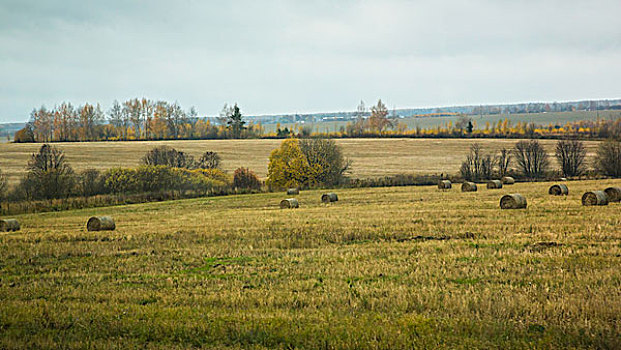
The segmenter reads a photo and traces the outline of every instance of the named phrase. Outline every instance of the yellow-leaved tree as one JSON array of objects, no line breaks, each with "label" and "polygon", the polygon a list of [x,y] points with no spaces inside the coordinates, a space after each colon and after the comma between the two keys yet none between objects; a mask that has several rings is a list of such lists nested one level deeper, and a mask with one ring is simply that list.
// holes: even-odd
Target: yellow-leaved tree
[{"label": "yellow-leaved tree", "polygon": [[278,149],[272,151],[269,158],[268,173],[268,178],[265,184],[272,189],[279,189],[295,187],[303,185],[310,186],[316,184],[317,173],[317,169],[309,165],[308,161],[301,149],[298,140],[291,138],[283,141]]}]

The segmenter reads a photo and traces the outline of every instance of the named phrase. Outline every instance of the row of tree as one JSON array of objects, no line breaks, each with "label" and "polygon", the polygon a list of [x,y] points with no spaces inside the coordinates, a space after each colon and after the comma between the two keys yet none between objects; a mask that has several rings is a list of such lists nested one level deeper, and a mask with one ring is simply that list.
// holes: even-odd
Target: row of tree
[{"label": "row of tree", "polygon": [[[479,181],[497,178],[510,174],[527,179],[537,179],[544,178],[550,175],[551,161],[547,152],[538,140],[523,140],[516,143],[512,150],[502,149],[496,153],[484,152],[479,144],[472,144],[469,153],[460,168],[460,176],[469,181]],[[583,142],[578,140],[559,140],[556,145],[554,155],[560,167],[560,174],[565,177],[574,177],[584,175],[587,171],[586,157],[587,153]],[[621,142],[615,141],[606,141],[601,144],[596,153],[593,163],[594,171],[599,174],[614,177],[621,177]]]},{"label": "row of tree", "polygon": [[138,140],[228,138],[257,137],[260,133],[261,125],[247,124],[237,104],[231,106],[225,105],[220,115],[218,125],[214,125],[206,119],[199,118],[194,107],[186,111],[177,102],[155,101],[145,98],[135,98],[120,103],[115,100],[109,111],[104,112],[99,104],[94,105],[88,103],[75,107],[70,103],[64,102],[50,110],[43,106],[31,112],[30,120],[26,127],[15,134],[14,141],[19,142],[85,141],[106,140]]}]

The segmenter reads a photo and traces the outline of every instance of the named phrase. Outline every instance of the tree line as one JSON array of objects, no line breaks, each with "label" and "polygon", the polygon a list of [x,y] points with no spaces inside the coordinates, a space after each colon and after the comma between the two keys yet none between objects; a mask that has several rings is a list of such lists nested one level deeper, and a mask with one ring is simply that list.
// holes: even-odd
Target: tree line
[{"label": "tree line", "polygon": [[[478,143],[471,144],[469,153],[461,165],[459,174],[463,179],[474,182],[494,179],[509,175],[529,180],[551,178],[555,176],[555,172],[551,168],[551,159],[547,152],[537,139],[518,141],[512,149],[502,149],[497,152],[485,152]],[[588,172],[586,160],[586,149],[583,142],[575,139],[566,139],[557,141],[554,156],[560,166],[560,174],[564,177],[576,177],[584,175]],[[621,142],[609,140],[602,143],[597,150],[593,163],[593,170],[594,174],[613,177],[621,177]]]},{"label": "tree line", "polygon": [[217,139],[257,137],[261,132],[261,126],[246,122],[237,104],[230,106],[225,104],[218,119],[220,123],[216,125],[204,118],[199,118],[195,108],[183,109],[178,102],[156,101],[145,98],[134,98],[121,103],[115,100],[108,111],[104,112],[99,104],[86,103],[77,107],[68,102],[64,102],[52,109],[47,109],[44,105],[30,113],[30,119],[26,126],[15,134],[14,142],[98,141],[105,140],[149,140],[180,139]]},{"label": "tree line", "polygon": [[310,126],[300,125],[282,128],[279,123],[275,131],[266,133],[262,125],[246,121],[237,104],[224,106],[215,124],[205,118],[199,117],[194,107],[184,110],[178,103],[135,98],[122,102],[114,101],[110,109],[105,113],[99,104],[86,104],[75,107],[70,103],[64,102],[50,110],[43,106],[32,111],[30,119],[25,128],[16,132],[14,142],[96,141],[136,140],[199,139],[280,138],[296,137],[305,138],[349,138],[372,137],[441,138],[562,138],[600,139],[604,138],[621,139],[621,118],[605,120],[568,122],[562,125],[550,123],[546,125],[529,122],[513,122],[507,118],[481,125],[467,115],[462,115],[454,122],[450,121],[445,124],[427,128],[410,128],[396,115],[395,110],[391,113],[381,99],[368,110],[362,100],[358,106],[354,120],[341,125],[337,131],[316,132]]}]

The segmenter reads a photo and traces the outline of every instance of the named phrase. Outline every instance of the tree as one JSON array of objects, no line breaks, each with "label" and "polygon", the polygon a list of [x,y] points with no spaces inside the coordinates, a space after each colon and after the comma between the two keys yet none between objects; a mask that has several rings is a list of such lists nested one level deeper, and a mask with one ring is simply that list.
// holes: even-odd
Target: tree
[{"label": "tree", "polygon": [[309,166],[315,171],[315,181],[320,184],[325,185],[336,185],[342,182],[345,173],[352,163],[344,158],[341,148],[332,140],[328,139],[304,139],[299,142],[300,148],[305,157]]},{"label": "tree", "polygon": [[255,173],[250,170],[242,167],[235,170],[233,178],[233,187],[240,189],[244,189],[259,190],[261,187],[261,182],[258,178]]},{"label": "tree", "polygon": [[66,198],[70,193],[74,184],[73,171],[70,165],[66,162],[64,152],[56,148],[45,143],[40,149],[38,153],[32,155],[27,167],[28,171],[20,186],[25,187],[24,192],[30,194],[31,197],[35,199],[41,198],[45,199],[60,198]]},{"label": "tree", "polygon": [[236,103],[233,108],[231,113],[227,116],[227,123],[228,127],[232,132],[232,136],[237,139],[241,137],[242,130],[246,129],[245,128],[245,122],[239,108]]},{"label": "tree", "polygon": [[585,170],[585,164],[586,150],[583,142],[576,140],[559,140],[556,146],[555,155],[560,165],[563,176],[567,177],[578,176],[583,174]]},{"label": "tree", "polygon": [[108,120],[111,125],[116,129],[118,134],[122,139],[126,140],[126,135],[128,124],[128,119],[123,108],[117,100],[114,100],[113,104],[108,113]]},{"label": "tree", "polygon": [[155,166],[160,165],[164,166],[190,169],[195,167],[194,161],[193,157],[168,146],[160,146],[152,149],[146,153],[142,160],[143,164]]},{"label": "tree", "polygon": [[31,143],[35,142],[35,138],[31,123],[27,123],[25,127],[17,131],[14,136],[14,142],[17,143]]},{"label": "tree", "polygon": [[549,166],[549,159],[547,153],[541,144],[536,140],[531,140],[529,141],[520,141],[516,143],[513,152],[517,162],[518,169],[523,176],[531,179],[543,177]]},{"label": "tree", "polygon": [[307,160],[299,145],[299,140],[290,138],[283,141],[278,149],[272,151],[269,158],[268,171],[268,176],[266,183],[271,189],[279,189],[293,187],[298,187],[304,185],[308,186],[316,184],[314,170],[309,165]]},{"label": "tree", "polygon": [[597,172],[604,175],[615,177],[621,177],[621,141],[608,140],[602,143],[598,148],[594,162],[594,166]]},{"label": "tree", "polygon": [[215,169],[219,168],[220,164],[221,158],[218,153],[211,151],[206,151],[201,157],[198,162],[198,168],[205,169]]},{"label": "tree", "polygon": [[98,104],[94,106],[87,103],[79,109],[80,131],[80,138],[82,141],[93,140],[95,137],[95,127],[101,123],[103,116],[100,105]]},{"label": "tree", "polygon": [[384,103],[379,98],[377,105],[371,107],[371,115],[369,118],[370,129],[377,131],[381,134],[387,127],[392,127],[392,123],[387,117],[388,111]]},{"label": "tree", "polygon": [[469,133],[473,132],[472,131],[472,125],[471,118],[468,117],[464,115],[461,115],[458,119],[455,124],[455,127],[459,132],[461,135],[465,130]]},{"label": "tree", "polygon": [[507,175],[512,159],[510,151],[504,148],[502,148],[498,157],[496,162],[498,166],[499,171],[499,175],[502,177]]}]

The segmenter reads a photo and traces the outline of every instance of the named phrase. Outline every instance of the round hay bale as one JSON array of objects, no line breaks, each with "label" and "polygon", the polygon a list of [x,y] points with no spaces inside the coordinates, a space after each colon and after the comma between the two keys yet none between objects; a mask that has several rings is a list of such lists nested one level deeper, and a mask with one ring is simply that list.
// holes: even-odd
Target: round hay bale
[{"label": "round hay bale", "polygon": [[321,200],[323,203],[327,203],[334,202],[338,201],[338,197],[336,193],[326,193],[321,196]]},{"label": "round hay bale", "polygon": [[280,202],[280,208],[283,209],[295,208],[299,208],[299,203],[297,199],[293,198],[288,198],[290,199],[285,199]]},{"label": "round hay bale", "polygon": [[605,192],[601,191],[589,191],[591,192],[586,192],[582,197],[582,203],[584,206],[607,205],[608,203],[608,198]]},{"label": "round hay bale", "polygon": [[558,196],[563,195],[568,195],[569,193],[569,191],[567,185],[563,184],[555,184],[550,187],[548,192],[549,192],[550,195],[554,195]]},{"label": "round hay bale", "polygon": [[299,188],[290,188],[288,189],[287,190],[287,195],[298,195],[300,191],[299,192]]},{"label": "round hay bale", "polygon": [[113,218],[108,216],[103,216],[99,217],[92,217],[88,219],[87,226],[87,231],[91,231],[115,230],[116,226],[115,227],[115,222]]},{"label": "round hay bale", "polygon": [[461,191],[464,192],[475,192],[477,191],[477,187],[476,183],[472,182],[464,182],[461,187]]},{"label": "round hay bale", "polygon": [[502,184],[510,185],[515,184],[515,180],[514,178],[509,176],[504,176],[506,177],[502,177],[501,180]]},{"label": "round hay bale", "polygon": [[5,232],[16,231],[20,230],[20,226],[19,222],[15,219],[0,219],[0,232]]},{"label": "round hay bale", "polygon": [[621,202],[621,187],[609,187],[604,190],[604,191],[608,198],[608,202]]},{"label": "round hay bale", "polygon": [[489,182],[488,180],[487,187],[489,189],[501,189],[502,187],[503,186],[501,181],[499,180],[490,180]]},{"label": "round hay bale", "polygon": [[438,188],[441,189],[451,189],[452,187],[451,181],[447,180],[440,180],[438,183]]},{"label": "round hay bale", "polygon": [[500,208],[503,209],[522,209],[527,207],[527,202],[525,197],[520,194],[507,194],[502,197],[500,201]]}]

